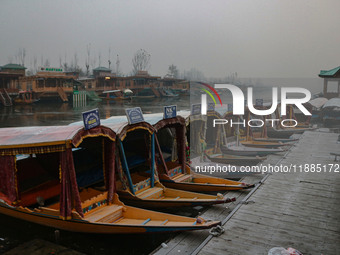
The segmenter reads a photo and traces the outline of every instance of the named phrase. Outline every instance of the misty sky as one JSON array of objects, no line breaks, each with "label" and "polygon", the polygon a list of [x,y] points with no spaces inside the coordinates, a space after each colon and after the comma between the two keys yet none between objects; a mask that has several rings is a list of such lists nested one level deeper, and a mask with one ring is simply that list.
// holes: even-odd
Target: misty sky
[{"label": "misty sky", "polygon": [[165,76],[170,63],[176,65],[180,71],[187,70],[193,67],[203,72],[206,77],[224,77],[236,71],[239,77],[316,77],[321,69],[330,69],[340,65],[340,34],[339,30],[340,20],[340,0],[228,0],[214,1],[184,0],[124,0],[119,1],[103,0],[57,0],[53,1],[43,0],[18,1],[14,0],[0,0],[0,65],[7,64],[9,60],[14,60],[20,48],[25,48],[27,53],[25,65],[29,67],[33,61],[33,56],[37,57],[39,67],[42,59],[49,59],[52,67],[59,67],[59,57],[71,62],[76,51],[79,60],[78,64],[85,70],[86,45],[91,44],[91,55],[99,66],[99,52],[102,66],[108,66],[108,52],[111,47],[111,60],[114,64],[119,53],[121,71],[127,75],[132,69],[131,59],[137,50],[143,48],[151,54],[151,63],[150,74]]}]

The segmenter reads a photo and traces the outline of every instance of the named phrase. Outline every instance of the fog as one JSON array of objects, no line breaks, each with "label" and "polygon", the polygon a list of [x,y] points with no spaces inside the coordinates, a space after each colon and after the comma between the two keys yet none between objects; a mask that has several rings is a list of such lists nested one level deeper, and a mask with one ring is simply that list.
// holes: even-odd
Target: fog
[{"label": "fog", "polygon": [[37,66],[44,65],[47,59],[52,67],[59,67],[60,62],[76,62],[84,71],[87,46],[91,48],[90,69],[99,65],[108,67],[109,51],[110,51],[111,68],[115,71],[118,54],[120,59],[119,70],[126,75],[132,71],[131,59],[137,50],[144,49],[151,55],[151,64],[149,72],[154,75],[164,76],[171,64],[176,65],[180,72],[194,68],[204,73],[205,77],[224,77],[236,72],[239,77],[316,77],[321,69],[331,69],[340,65],[340,35],[338,27],[340,23],[340,1],[336,0],[223,0],[219,1],[179,0],[154,0],[132,1],[87,0],[29,1],[1,0],[0,5],[0,66],[12,62],[19,62],[18,53],[20,49],[26,49],[25,66],[33,69],[35,58]]}]

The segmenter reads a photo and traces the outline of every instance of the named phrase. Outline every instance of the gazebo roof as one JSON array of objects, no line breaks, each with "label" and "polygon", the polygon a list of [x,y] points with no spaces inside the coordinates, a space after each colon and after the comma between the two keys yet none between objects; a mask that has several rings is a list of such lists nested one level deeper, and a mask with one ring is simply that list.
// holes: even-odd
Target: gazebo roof
[{"label": "gazebo roof", "polygon": [[9,63],[11,64],[7,64],[1,67],[3,69],[15,69],[19,70],[17,69],[21,70],[19,69],[23,70],[28,68],[25,67],[17,64],[13,64]]},{"label": "gazebo roof", "polygon": [[92,70],[95,71],[101,71],[110,72],[112,71],[108,68],[104,67],[98,67]]},{"label": "gazebo roof", "polygon": [[335,68],[334,68],[330,70],[321,70],[319,76],[320,77],[335,77],[339,71],[340,70],[340,66]]}]

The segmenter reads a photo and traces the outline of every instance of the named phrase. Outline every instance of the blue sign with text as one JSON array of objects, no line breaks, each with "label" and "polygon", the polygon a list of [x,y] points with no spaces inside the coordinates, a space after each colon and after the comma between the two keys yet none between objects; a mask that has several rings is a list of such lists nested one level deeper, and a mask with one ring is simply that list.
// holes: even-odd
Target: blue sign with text
[{"label": "blue sign with text", "polygon": [[193,104],[191,108],[191,114],[193,115],[197,115],[201,114],[201,104]]},{"label": "blue sign with text", "polygon": [[215,110],[215,104],[213,103],[208,103],[208,106],[207,111],[210,112],[214,112]]},{"label": "blue sign with text", "polygon": [[233,105],[232,104],[228,104],[228,111],[233,111]]},{"label": "blue sign with text", "polygon": [[255,101],[255,105],[258,106],[263,106],[263,99],[256,99]]},{"label": "blue sign with text", "polygon": [[171,105],[173,106],[164,106],[164,110],[163,119],[175,118],[177,115],[177,106],[175,105]]},{"label": "blue sign with text", "polygon": [[141,122],[145,121],[144,120],[144,119],[142,111],[140,107],[136,107],[134,108],[130,108],[125,110],[126,112],[127,117],[128,121],[129,124],[133,124]]},{"label": "blue sign with text", "polygon": [[85,130],[88,130],[100,125],[100,120],[99,113],[98,109],[95,109],[85,112],[82,113],[83,117],[84,126]]}]

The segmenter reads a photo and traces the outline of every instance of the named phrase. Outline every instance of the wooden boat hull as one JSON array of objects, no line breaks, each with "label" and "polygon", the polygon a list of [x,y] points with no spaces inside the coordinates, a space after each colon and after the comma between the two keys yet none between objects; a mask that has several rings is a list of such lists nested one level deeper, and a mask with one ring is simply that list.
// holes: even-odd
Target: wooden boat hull
[{"label": "wooden boat hull", "polygon": [[142,100],[146,100],[154,98],[156,98],[156,96],[155,95],[151,95],[149,96],[132,96],[132,99]]},{"label": "wooden boat hull", "polygon": [[[0,213],[16,218],[27,221],[46,226],[73,232],[78,232],[102,234],[122,234],[141,233],[166,232],[185,231],[206,229],[220,224],[220,222],[215,221],[205,224],[198,224],[194,222],[183,224],[179,221],[177,225],[173,224],[169,226],[138,225],[132,226],[133,225],[115,224],[95,223],[84,220],[77,219],[65,220],[60,219],[59,216],[42,214],[37,211],[32,213],[23,211],[25,209],[16,208],[0,203]],[[185,220],[185,218],[190,219],[189,217],[178,216]],[[134,208],[145,212],[146,210]],[[165,216],[168,214],[159,213],[156,214],[161,214]],[[127,207],[128,209],[133,207]]]},{"label": "wooden boat hull", "polygon": [[277,129],[279,130],[272,128],[268,128],[267,131],[267,136],[271,138],[288,138],[294,134],[301,134],[306,131],[310,130],[314,130],[310,128],[297,128]]},{"label": "wooden boat hull", "polygon": [[248,147],[263,148],[278,148],[280,147],[290,145],[288,144],[270,142],[256,141],[241,141],[241,144]]},{"label": "wooden boat hull", "polygon": [[[219,178],[225,178],[238,180],[247,176],[251,176],[254,175],[261,174],[261,172],[248,172],[240,171],[240,170],[239,166],[236,166],[237,168],[235,172],[230,172],[216,171],[212,173],[209,173],[205,168],[205,166],[201,166],[203,167],[200,172],[202,175],[209,176],[213,176]],[[209,164],[209,166],[215,165],[213,164]]]},{"label": "wooden boat hull", "polygon": [[151,208],[155,209],[160,208],[168,208],[185,207],[206,206],[211,206],[211,205],[227,203],[232,202],[237,200],[235,199],[228,199],[218,200],[214,201],[210,200],[191,201],[187,200],[182,201],[160,200],[144,200],[136,198],[129,196],[121,196],[122,201],[130,205],[145,208]]},{"label": "wooden boat hull", "polygon": [[222,146],[221,149],[224,154],[232,155],[247,156],[264,156],[268,155],[282,152],[283,150],[279,148],[275,149],[265,148],[258,148],[242,146],[233,146],[229,147],[225,146]]},{"label": "wooden boat hull", "polygon": [[193,171],[200,175],[207,177],[227,178],[228,179],[240,179],[249,176],[257,174],[261,174],[261,172],[249,171],[245,171],[242,169],[251,167],[253,166],[238,166],[234,165],[217,163],[213,162],[198,162],[197,158],[196,158],[192,160],[191,169]]},{"label": "wooden boat hull", "polygon": [[25,105],[29,104],[33,104],[38,102],[41,100],[39,99],[26,100],[18,99],[14,99],[14,103],[17,104]]},{"label": "wooden boat hull", "polygon": [[206,206],[210,206],[210,205],[227,203],[237,200],[234,198],[225,198],[221,195],[222,196],[215,196],[198,193],[168,188],[164,188],[167,196],[150,198],[143,198],[133,195],[127,191],[117,191],[121,200],[126,203],[130,205],[135,206],[146,208],[168,208],[183,207]]},{"label": "wooden boat hull", "polygon": [[171,188],[183,190],[197,192],[216,192],[221,191],[240,190],[249,189],[255,186],[252,184],[248,184],[230,180],[219,178],[204,175],[195,173],[193,175],[193,182],[178,182],[170,180],[162,179],[162,184],[168,188]]},{"label": "wooden boat hull", "polygon": [[111,101],[120,101],[127,100],[131,100],[131,97],[117,97],[113,98],[109,97],[110,98],[104,97],[98,97],[104,100]]},{"label": "wooden boat hull", "polygon": [[245,156],[230,155],[224,154],[212,154],[210,155],[206,155],[209,159],[209,160],[213,162],[225,164],[240,165],[255,165],[264,160],[265,159],[267,159],[265,157],[253,156],[255,157]]},{"label": "wooden boat hull", "polygon": [[185,172],[182,171],[182,166],[177,163],[172,162],[168,162],[167,167],[168,169],[166,174],[162,170],[159,175],[160,180],[164,186],[168,188],[177,189],[195,192],[216,192],[221,191],[236,190],[247,189],[252,187],[255,185],[248,184],[241,182],[209,176],[199,174],[191,170],[189,165],[185,165]]},{"label": "wooden boat hull", "polygon": [[288,139],[282,138],[253,138],[254,141],[270,142],[276,142],[289,143],[293,143],[297,141],[298,141],[298,139],[294,139],[286,138]]}]

